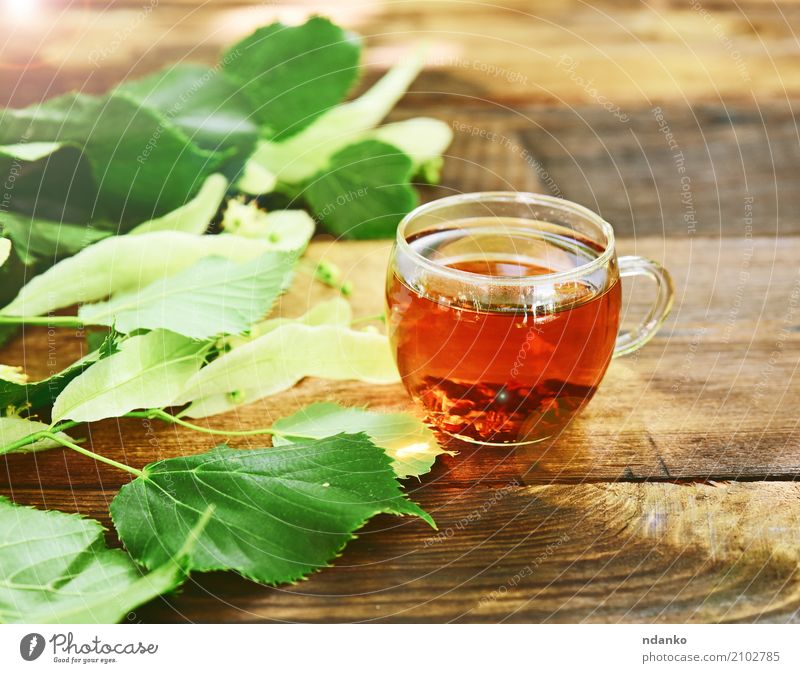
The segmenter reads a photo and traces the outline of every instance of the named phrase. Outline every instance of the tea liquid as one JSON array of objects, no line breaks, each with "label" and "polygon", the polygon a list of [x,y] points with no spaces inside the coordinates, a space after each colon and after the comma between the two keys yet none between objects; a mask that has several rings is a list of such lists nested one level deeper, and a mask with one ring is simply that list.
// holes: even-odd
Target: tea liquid
[{"label": "tea liquid", "polygon": [[[504,299],[519,297],[520,287],[494,295],[500,300],[479,305],[462,284],[457,288],[432,274],[428,282],[423,274],[409,285],[394,270],[387,287],[390,333],[403,381],[410,393],[425,408],[431,422],[450,433],[472,441],[501,444],[536,441],[559,432],[592,397],[610,362],[617,334],[621,296],[617,272],[600,288],[583,279],[546,285],[537,296],[548,298],[526,306]],[[528,222],[525,227],[504,228],[500,218],[482,218],[485,222],[472,222],[470,227],[455,226],[418,234],[408,241],[414,251],[442,266],[474,274],[474,283],[488,287],[486,276],[496,279],[533,276],[572,270],[596,258],[602,251],[599,246],[563,228]]]}]

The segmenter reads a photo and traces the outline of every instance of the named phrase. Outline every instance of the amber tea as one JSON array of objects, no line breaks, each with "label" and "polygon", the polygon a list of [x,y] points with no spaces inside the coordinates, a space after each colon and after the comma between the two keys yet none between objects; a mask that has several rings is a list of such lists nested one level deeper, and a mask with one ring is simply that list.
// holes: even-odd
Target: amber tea
[{"label": "amber tea", "polygon": [[[553,285],[549,302],[530,306],[517,302],[482,306],[466,297],[441,295],[435,286],[423,292],[410,288],[395,274],[388,289],[392,339],[400,372],[412,396],[421,402],[434,423],[450,433],[484,442],[503,443],[550,435],[560,430],[594,393],[610,361],[617,334],[620,300],[619,281],[606,288],[594,288],[590,284],[572,281]],[[510,229],[507,223],[488,217],[483,223],[472,222],[470,228],[446,228],[417,235],[408,241],[412,249],[448,268],[496,279],[541,276],[572,270],[597,257],[599,251],[591,243],[566,234],[537,229],[533,221]],[[498,238],[513,238],[515,254],[494,252]]]},{"label": "amber tea", "polygon": [[[608,239],[586,227],[572,226],[574,219],[554,217],[564,207],[569,215],[591,213],[565,201],[530,195],[548,207],[527,217],[511,216],[506,202],[490,209],[498,214],[463,217],[463,207],[450,219],[447,207],[435,217],[419,217],[403,228],[394,253],[387,281],[387,300],[390,337],[403,382],[412,397],[424,408],[430,421],[445,432],[469,441],[490,444],[515,444],[541,440],[560,432],[594,395],[615,352],[632,350],[649,338],[652,325],[645,324],[640,334],[618,336],[621,300],[620,275],[613,249],[613,233],[608,226]],[[626,271],[642,273],[642,263],[654,264],[639,258],[626,258]],[[466,197],[454,197],[437,203],[462,200]],[[520,202],[519,195],[513,195],[513,208]],[[483,196],[502,200],[501,193]]]}]

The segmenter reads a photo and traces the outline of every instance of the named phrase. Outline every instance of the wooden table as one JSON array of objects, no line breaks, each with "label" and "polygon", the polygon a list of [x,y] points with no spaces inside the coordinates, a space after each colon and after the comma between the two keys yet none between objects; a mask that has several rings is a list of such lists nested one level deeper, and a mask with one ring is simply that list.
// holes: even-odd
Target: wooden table
[{"label": "wooden table", "polygon": [[[460,455],[441,459],[430,474],[406,487],[440,524],[437,536],[418,521],[379,516],[352,542],[334,566],[293,587],[265,588],[227,574],[196,575],[180,594],[155,601],[130,615],[130,621],[589,621],[594,622],[797,621],[800,607],[800,444],[797,373],[800,362],[800,210],[798,129],[793,113],[800,80],[794,35],[800,8],[791,2],[710,3],[682,9],[671,3],[528,3],[506,0],[495,8],[481,3],[338,2],[333,16],[368,36],[370,80],[412,39],[423,34],[436,45],[436,57],[393,117],[427,114],[453,122],[455,138],[440,187],[424,189],[423,199],[458,191],[493,189],[539,190],[577,200],[599,211],[617,227],[620,253],[647,254],[671,269],[676,285],[676,305],[669,320],[646,349],[613,363],[599,393],[585,412],[560,439],[522,450],[452,446]],[[147,14],[96,70],[87,66],[88,54],[135,20],[142,3],[115,3],[115,10],[65,13],[72,37],[51,38],[44,66],[24,72],[3,70],[0,81],[18,105],[70,87],[100,90],[129,72],[142,73],[192,52],[192,58],[210,61],[220,45],[273,18],[301,19],[311,4],[257,5],[223,1],[201,6],[173,0]],[[123,480],[119,473],[71,452],[7,457],[0,490],[19,502],[74,511],[108,522],[107,507]],[[389,411],[411,409],[402,388],[306,380],[289,392],[209,421],[214,427],[241,429],[262,426],[315,400],[328,399]],[[127,420],[93,424],[82,432],[97,450],[135,466],[212,446],[213,440],[189,431]],[[359,316],[382,310],[381,283],[389,247],[385,242],[340,243],[315,241],[308,256],[336,261],[354,283],[353,307]],[[0,352],[0,359],[42,374],[49,342],[44,331],[33,330]],[[292,316],[332,291],[300,280],[281,305]],[[80,341],[65,333],[54,351],[61,366],[79,354]],[[633,321],[650,299],[644,285],[632,288],[627,318]]]}]

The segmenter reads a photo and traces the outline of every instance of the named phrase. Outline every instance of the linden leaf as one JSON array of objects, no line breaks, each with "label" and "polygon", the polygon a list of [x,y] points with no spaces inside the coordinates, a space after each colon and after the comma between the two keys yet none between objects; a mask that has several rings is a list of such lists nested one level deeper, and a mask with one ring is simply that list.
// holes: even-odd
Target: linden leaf
[{"label": "linden leaf", "polygon": [[119,295],[106,302],[81,306],[78,317],[87,324],[114,326],[120,332],[129,333],[139,329],[165,329],[194,338],[203,339],[220,334],[240,334],[267,313],[280,293],[288,286],[292,271],[292,256],[278,252],[268,252],[253,260],[242,264],[219,258],[207,258],[173,276],[158,280],[138,291]]},{"label": "linden leaf", "polygon": [[30,411],[36,411],[51,406],[57,397],[70,381],[83,372],[87,367],[113,352],[116,346],[116,335],[112,333],[106,336],[100,347],[61,371],[45,379],[30,382],[20,369],[0,365],[0,411],[10,407],[19,408],[23,407]]},{"label": "linden leaf", "polygon": [[303,378],[311,376],[336,380],[358,380],[375,384],[396,383],[399,378],[387,337],[374,332],[354,330],[332,325],[311,326],[297,322],[290,322],[281,325],[217,358],[194,376],[173,403],[178,404],[194,402],[184,414],[194,418],[217,414],[290,388]]},{"label": "linden leaf", "polygon": [[240,263],[249,261],[275,248],[268,243],[230,235],[212,235],[202,236],[176,231],[154,231],[133,236],[116,236],[105,239],[60,262],[34,278],[22,288],[16,298],[0,312],[5,315],[24,316],[43,315],[62,307],[96,301],[119,293],[136,291],[159,279],[175,275],[206,257],[219,257]]},{"label": "linden leaf", "polygon": [[409,183],[414,171],[414,163],[408,155],[394,146],[375,140],[365,140],[346,147],[332,156],[330,165],[308,180],[302,194],[325,227],[335,234],[349,238],[386,238],[392,236],[401,218],[417,205],[417,194]]},{"label": "linden leaf", "polygon": [[227,190],[228,182],[226,178],[219,174],[213,174],[206,179],[196,196],[182,206],[158,218],[143,222],[131,230],[129,234],[139,235],[155,231],[181,231],[187,233],[199,235],[205,233],[212,219],[218,211]]},{"label": "linden leaf", "polygon": [[313,17],[301,26],[289,26],[279,23],[264,26],[231,47],[222,58],[223,71],[253,103],[253,114],[263,130],[274,139],[284,139],[300,131],[327,110],[341,101],[357,77],[360,52],[360,44],[357,38],[323,17]]},{"label": "linden leaf", "polygon": [[292,583],[325,566],[339,554],[357,529],[378,513],[418,516],[435,528],[432,518],[404,495],[393,473],[388,456],[364,435],[342,435],[304,442],[281,448],[233,450],[223,446],[203,454],[164,460],[145,467],[143,476],[123,486],[110,506],[113,522],[129,553],[147,568],[155,568],[172,558],[205,509],[212,505],[213,512],[188,562],[192,571],[233,570],[250,579],[269,584]]},{"label": "linden leaf", "polygon": [[6,498],[0,496],[0,623],[111,623],[119,621],[132,609],[179,586],[186,577],[182,559],[190,551],[193,540],[192,533],[177,551],[175,559],[169,558],[151,573],[144,575],[122,550],[106,548],[104,541],[104,529],[97,521],[55,511],[45,511],[15,505]]},{"label": "linden leaf", "polygon": [[96,188],[95,209],[114,222],[142,219],[173,210],[186,202],[187,197],[195,192],[205,177],[215,172],[220,163],[228,156],[227,151],[207,151],[202,149],[163,114],[144,106],[123,92],[113,91],[103,96],[70,93],[18,110],[8,109],[0,111],[0,143],[18,143],[25,137],[35,141],[40,149],[45,142],[66,144],[78,148],[90,165]]},{"label": "linden leaf", "polygon": [[276,435],[272,443],[277,446],[294,443],[293,435],[322,438],[339,432],[352,433],[364,432],[392,458],[394,472],[400,478],[428,473],[439,454],[456,455],[442,449],[430,428],[413,416],[403,413],[377,413],[358,408],[344,407],[332,402],[319,402],[304,408],[292,415],[281,419],[273,424],[273,428],[290,436]]},{"label": "linden leaf", "polygon": [[66,386],[55,401],[52,412],[53,422],[67,419],[86,422],[119,416],[136,409],[162,407],[168,405],[202,365],[207,344],[163,330],[155,330],[144,335],[130,337],[121,343],[119,350],[89,367]]}]

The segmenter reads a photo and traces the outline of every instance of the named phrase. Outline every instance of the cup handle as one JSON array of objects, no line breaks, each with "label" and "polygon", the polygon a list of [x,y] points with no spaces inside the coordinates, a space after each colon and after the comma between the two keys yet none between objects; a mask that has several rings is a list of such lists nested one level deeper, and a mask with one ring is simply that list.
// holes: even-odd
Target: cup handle
[{"label": "cup handle", "polygon": [[637,256],[623,256],[618,259],[619,273],[621,278],[640,275],[648,277],[655,281],[657,288],[657,294],[654,304],[646,317],[635,329],[621,332],[617,338],[613,357],[629,354],[639,349],[653,337],[668,315],[673,303],[674,293],[671,277],[667,271],[658,263],[649,259]]}]

